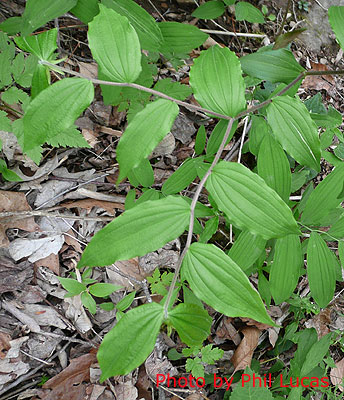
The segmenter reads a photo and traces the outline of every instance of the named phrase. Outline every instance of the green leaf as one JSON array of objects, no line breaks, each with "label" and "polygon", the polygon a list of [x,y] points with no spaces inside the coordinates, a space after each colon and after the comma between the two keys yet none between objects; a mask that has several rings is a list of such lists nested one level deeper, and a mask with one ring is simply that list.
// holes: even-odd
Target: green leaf
[{"label": "green leaf", "polygon": [[340,143],[334,150],[334,154],[339,158],[342,160],[344,160],[344,144],[342,143]]},{"label": "green leaf", "polygon": [[14,35],[20,31],[22,29],[23,25],[23,18],[18,16],[19,17],[14,17],[8,18],[0,24],[0,30],[1,30],[8,33],[10,35]]},{"label": "green leaf", "polygon": [[198,28],[192,25],[175,22],[162,22],[157,25],[161,31],[163,37],[163,41],[160,47],[160,52],[183,53],[188,53],[194,49],[199,47],[206,41],[209,36]]},{"label": "green leaf", "polygon": [[39,34],[23,37],[15,37],[14,39],[18,47],[27,52],[29,52],[37,56],[41,60],[50,60],[53,54],[57,48],[57,28],[51,29]]},{"label": "green leaf", "polygon": [[58,277],[58,279],[60,282],[63,288],[73,295],[77,295],[86,290],[86,285],[83,284],[74,279],[68,278],[64,278]]},{"label": "green leaf", "polygon": [[55,83],[43,91],[34,99],[30,103],[23,118],[24,140],[24,151],[30,150],[39,145],[43,144],[49,139],[65,131],[73,125],[75,121],[85,109],[89,106],[93,99],[94,95],[93,83],[85,79],[75,78],[66,78]]},{"label": "green leaf", "polygon": [[65,131],[60,133],[55,136],[46,140],[47,143],[54,147],[78,147],[89,148],[91,147],[76,127],[77,126],[72,126]]},{"label": "green leaf", "polygon": [[250,368],[246,368],[243,378],[247,380],[244,384],[238,384],[233,390],[232,394],[230,398],[232,400],[273,400],[274,398],[271,393],[267,387],[258,385],[253,379],[254,373]]},{"label": "green leaf", "polygon": [[96,283],[88,287],[90,293],[94,296],[99,297],[103,297],[108,296],[112,293],[122,288],[122,286],[115,285],[108,283]]},{"label": "green leaf", "polygon": [[92,296],[86,291],[85,291],[81,293],[81,301],[85,308],[86,307],[92,315],[96,313],[96,303]]},{"label": "green leaf", "polygon": [[24,36],[26,36],[40,27],[44,25],[48,22],[64,14],[77,4],[77,0],[58,0],[51,2],[46,3],[46,0],[27,0],[24,12],[22,16],[22,26],[18,25],[19,30],[21,31]]},{"label": "green leaf", "polygon": [[[333,225],[328,232],[330,235],[338,239],[340,239],[344,238],[344,215],[342,215]],[[344,262],[343,263],[344,265]]]},{"label": "green leaf", "polygon": [[314,299],[320,307],[325,308],[332,299],[335,291],[337,260],[335,256],[327,246],[326,242],[322,239],[318,233],[312,231],[307,248],[307,272],[311,294]]},{"label": "green leaf", "polygon": [[107,7],[128,18],[129,22],[135,29],[138,35],[142,48],[154,52],[159,48],[163,40],[161,32],[159,28],[159,24],[157,24],[152,16],[146,11],[132,0],[102,0],[102,3]]},{"label": "green leaf", "polygon": [[176,99],[180,100],[184,100],[189,96],[192,94],[192,90],[189,86],[181,84],[180,82],[172,82],[172,78],[166,78],[158,81],[156,85],[155,84],[154,89]]},{"label": "green leaf", "polygon": [[212,348],[213,344],[208,344],[201,349],[202,358],[202,362],[212,365],[218,360],[221,359],[224,353],[225,352],[221,349],[217,348]]},{"label": "green leaf", "polygon": [[199,357],[195,357],[194,359],[190,358],[189,358],[186,360],[185,369],[187,372],[191,372],[191,375],[195,378],[204,377],[204,367],[201,363],[201,361]]},{"label": "green leaf", "polygon": [[273,83],[282,82],[287,84],[294,80],[304,69],[295,59],[291,51],[284,49],[277,50],[266,50],[250,54],[240,58],[241,65],[243,72],[251,76],[269,81]]},{"label": "green leaf", "polygon": [[[16,174],[16,173],[11,170],[7,168],[6,162],[4,160],[0,159],[0,173],[5,180],[9,181],[18,182],[23,180]],[[0,140],[0,150],[2,144]]]},{"label": "green leaf", "polygon": [[201,345],[210,333],[210,331],[212,320],[206,310],[196,305],[182,303],[177,306],[171,311],[168,314],[168,318],[173,327],[177,330],[181,340],[189,346]]},{"label": "green leaf", "polygon": [[304,103],[309,111],[312,113],[325,114],[327,114],[327,111],[324,105],[323,105],[321,93],[319,91],[317,94],[308,99],[304,101]]},{"label": "green leaf", "polygon": [[314,225],[318,224],[322,217],[326,215],[330,210],[335,208],[340,204],[344,197],[343,189],[344,187],[344,163],[340,166],[335,168],[324,180],[320,182],[310,196],[303,212],[301,220],[304,224],[310,224]]},{"label": "green leaf", "polygon": [[244,272],[247,271],[263,252],[265,248],[266,240],[261,237],[261,236],[253,234],[248,231],[243,231],[235,241],[228,253],[229,256]]},{"label": "green leaf", "polygon": [[273,47],[273,50],[275,50],[286,47],[287,45],[293,41],[302,33],[307,30],[306,28],[302,28],[300,29],[296,29],[293,31],[288,32],[284,34],[279,35],[277,38]]},{"label": "green leaf", "polygon": [[102,73],[115,82],[135,82],[141,71],[141,56],[140,43],[136,31],[130,24],[127,18],[122,16],[111,9],[100,4],[100,12],[89,24],[88,36],[89,44],[93,57],[97,62]]},{"label": "green leaf", "polygon": [[138,205],[146,201],[152,200],[156,200],[160,199],[160,193],[154,189],[148,189],[139,197],[135,204],[136,205]]},{"label": "green leaf", "polygon": [[129,210],[129,209],[134,207],[135,206],[136,190],[134,189],[130,189],[125,199],[125,210]]},{"label": "green leaf", "polygon": [[333,128],[337,127],[341,125],[343,120],[341,113],[340,113],[335,109],[331,106],[330,105],[327,113],[323,114],[311,113],[310,115],[312,119],[316,124],[318,126],[326,128]]},{"label": "green leaf", "polygon": [[344,49],[344,29],[343,25],[344,15],[344,6],[330,6],[328,10],[328,15],[330,24],[333,30],[342,49]]},{"label": "green leaf", "polygon": [[331,343],[331,333],[322,337],[320,340],[313,344],[309,351],[308,351],[305,359],[302,365],[300,376],[307,376],[319,363],[323,361],[326,355],[329,350],[329,347]]},{"label": "green leaf", "polygon": [[225,9],[225,7],[222,1],[215,0],[211,0],[199,6],[192,14],[192,16],[197,18],[204,19],[214,19],[220,16],[224,13]]},{"label": "green leaf", "polygon": [[194,149],[196,154],[199,155],[203,152],[205,148],[207,135],[206,132],[204,125],[202,125],[198,130],[195,141],[195,147]]},{"label": "green leaf", "polygon": [[251,128],[249,132],[249,151],[257,157],[261,143],[266,136],[269,135],[271,130],[269,126],[264,117],[260,116],[253,115],[252,118],[252,123]]},{"label": "green leaf", "polygon": [[86,24],[90,22],[99,12],[99,5],[98,0],[78,0],[76,6],[69,11],[73,14],[84,23]]},{"label": "green leaf", "polygon": [[260,322],[270,325],[274,325],[267,313],[263,303],[258,293],[252,286],[246,275],[244,273],[231,258],[218,248],[209,244],[193,243],[186,254],[182,266],[182,272],[196,296],[219,312],[232,317],[248,317]]},{"label": "green leaf", "polygon": [[110,311],[114,309],[115,307],[115,305],[111,302],[103,302],[105,303],[101,303],[100,302],[99,307],[102,309],[106,311]]},{"label": "green leaf", "polygon": [[12,86],[7,90],[2,93],[1,98],[3,101],[11,105],[21,102],[24,106],[28,104],[30,100],[28,95],[22,90],[14,86]]},{"label": "green leaf", "polygon": [[5,111],[1,110],[0,111],[0,130],[2,130],[6,132],[11,132],[12,130],[11,120],[7,117],[7,113]]},{"label": "green leaf", "polygon": [[222,48],[214,46],[203,52],[195,61],[190,71],[190,84],[193,88],[195,97],[201,106],[221,114],[233,117],[246,108],[245,91],[245,86],[239,61],[235,54],[227,48]]},{"label": "green leaf", "polygon": [[125,212],[120,216],[116,218],[104,228],[96,234],[86,248],[79,263],[79,267],[86,266],[102,266],[109,265],[119,260],[126,260],[138,256],[142,256],[150,252],[157,250],[170,241],[180,236],[188,226],[190,214],[190,205],[181,197],[170,196],[165,198],[153,201],[147,201]]},{"label": "green leaf", "polygon": [[260,10],[255,7],[251,4],[247,2],[239,1],[241,2],[236,3],[235,8],[235,12],[236,20],[238,21],[242,21],[244,20],[253,23],[263,23],[265,22],[264,17]]},{"label": "green leaf", "polygon": [[257,162],[258,173],[272,189],[274,189],[285,202],[288,203],[291,190],[291,173],[288,158],[280,145],[269,133],[262,141],[259,150]]},{"label": "green leaf", "polygon": [[116,304],[116,309],[123,312],[124,311],[128,308],[129,308],[132,303],[134,300],[136,293],[136,291],[133,291],[127,295],[121,300]]},{"label": "green leaf", "polygon": [[164,317],[164,308],[160,304],[154,303],[150,303],[138,307],[127,312],[114,327],[105,336],[99,348],[97,355],[98,360],[102,373],[100,380],[102,383],[108,378],[118,375],[126,375],[145,361],[153,349]]},{"label": "green leaf", "polygon": [[[206,152],[207,156],[215,154],[218,150],[221,144],[226,131],[228,126],[228,121],[226,120],[220,120],[215,127],[212,132],[209,138],[207,145]],[[230,133],[226,142],[226,146],[228,144],[233,137],[238,125],[238,121],[234,121]]]},{"label": "green leaf", "polygon": [[192,182],[193,182],[197,175],[197,164],[201,161],[197,159],[188,159],[171,175],[169,177],[164,183],[162,187],[162,192],[164,195],[175,194],[183,190]]},{"label": "green leaf", "polygon": [[148,157],[154,149],[170,130],[177,115],[178,115],[179,109],[177,105],[169,100],[160,99],[148,104],[142,111],[137,113],[129,124],[121,138],[117,147],[117,157],[120,167],[119,181],[123,180],[132,169],[140,164],[142,160]]},{"label": "green leaf", "polygon": [[31,96],[33,100],[40,92],[49,87],[50,81],[50,75],[49,68],[46,66],[41,64],[37,64],[36,68],[33,75],[32,79]]},{"label": "green leaf", "polygon": [[206,184],[206,188],[215,200],[220,210],[224,211],[233,224],[242,229],[246,229],[267,239],[275,237],[281,237],[290,234],[300,234],[299,230],[290,209],[277,194],[274,190],[269,187],[262,178],[245,167],[241,164],[231,162],[221,161],[215,167],[210,175]]},{"label": "green leaf", "polygon": [[286,96],[282,96],[274,99],[267,109],[268,122],[272,128],[274,136],[281,144],[284,149],[300,164],[308,166],[316,171],[320,171],[320,159],[321,153],[320,146],[320,142],[316,125],[312,120],[308,111],[300,100]]},{"label": "green leaf", "polygon": [[303,260],[302,257],[300,240],[298,236],[294,235],[289,235],[283,238],[277,239],[275,247],[275,252],[273,262],[271,267],[269,279],[270,285],[270,290],[276,304],[279,304],[286,300],[290,297],[297,285],[300,273],[301,264]]},{"label": "green leaf", "polygon": [[[154,172],[152,167],[148,159],[144,157],[141,161],[136,167],[134,167],[130,173],[128,173],[129,180],[131,181],[132,177],[140,184],[144,187],[149,187],[153,185],[154,181]],[[117,150],[118,152],[118,148],[117,146]],[[133,185],[136,186],[138,185]]]},{"label": "green leaf", "polygon": [[219,218],[220,217],[216,216],[207,221],[205,224],[205,225],[204,229],[199,238],[199,242],[202,243],[207,243],[216,232],[218,227],[219,222]]}]

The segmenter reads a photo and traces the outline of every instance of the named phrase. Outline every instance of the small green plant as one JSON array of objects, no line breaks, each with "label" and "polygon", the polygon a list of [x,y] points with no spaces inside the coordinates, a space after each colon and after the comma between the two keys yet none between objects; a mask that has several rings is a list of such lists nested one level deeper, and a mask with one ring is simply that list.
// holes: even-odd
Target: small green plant
[{"label": "small green plant", "polygon": [[168,293],[168,288],[170,285],[172,281],[173,277],[173,273],[164,271],[162,275],[157,267],[151,277],[147,277],[147,280],[150,284],[151,292],[154,294],[158,294],[164,296]]},{"label": "small green plant", "polygon": [[190,372],[193,377],[204,377],[205,365],[212,365],[223,357],[224,351],[218,348],[213,348],[212,343],[203,347],[199,345],[186,348],[183,349],[181,353],[172,348],[168,353],[169,359],[174,360],[178,360],[186,357],[186,362],[185,366],[186,372]]},{"label": "small green plant", "polygon": [[298,0],[298,6],[299,10],[303,11],[308,12],[309,2],[305,0]]},{"label": "small green plant", "polygon": [[[82,276],[81,283],[76,279],[68,278],[64,278],[58,277],[59,280],[64,289],[67,290],[65,297],[73,297],[80,294],[81,298],[82,304],[88,309],[91,314],[95,314],[96,310],[97,304],[94,297],[99,298],[108,296],[112,293],[122,288],[121,286],[111,284],[107,283],[95,283],[98,282],[94,279],[90,279],[89,276],[92,271],[90,269],[86,269]],[[114,308],[113,303],[106,302],[99,305],[102,308],[106,310],[110,310]]]},{"label": "small green plant", "polygon": [[269,14],[268,7],[266,5],[262,5],[262,12],[265,18],[266,18],[271,21],[275,21],[276,20],[276,16],[273,14]]}]

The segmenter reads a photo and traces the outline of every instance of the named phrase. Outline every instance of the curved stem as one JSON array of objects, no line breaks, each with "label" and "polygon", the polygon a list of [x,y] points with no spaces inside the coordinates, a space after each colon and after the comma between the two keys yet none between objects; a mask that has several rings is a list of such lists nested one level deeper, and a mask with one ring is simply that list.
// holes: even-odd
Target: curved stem
[{"label": "curved stem", "polygon": [[169,317],[168,316],[168,308],[170,303],[174,288],[178,278],[183,259],[191,244],[192,237],[193,233],[194,221],[195,208],[200,194],[205,184],[205,183],[213,169],[219,160],[228,138],[235,118],[231,118],[228,123],[226,131],[220,146],[216,154],[214,159],[209,168],[201,180],[196,190],[192,199],[190,210],[190,218],[189,227],[186,244],[178,260],[173,279],[171,283],[167,297],[165,303],[164,310],[165,318]]},{"label": "curved stem", "polygon": [[231,117],[226,115],[220,114],[202,107],[198,106],[178,100],[163,93],[147,87],[138,84],[132,83],[113,82],[87,77],[77,72],[68,69],[63,67],[57,66],[41,59],[40,63],[48,66],[57,71],[59,71],[88,80],[95,84],[96,84],[120,87],[129,87],[137,89],[160,97],[174,102],[177,104],[189,109],[209,114],[221,119],[231,120]]}]

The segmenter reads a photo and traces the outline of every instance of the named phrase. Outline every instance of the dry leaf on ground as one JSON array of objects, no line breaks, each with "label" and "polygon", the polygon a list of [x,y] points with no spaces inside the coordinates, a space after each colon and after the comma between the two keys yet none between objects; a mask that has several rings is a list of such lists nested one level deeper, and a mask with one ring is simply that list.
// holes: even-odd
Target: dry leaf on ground
[{"label": "dry leaf on ground", "polygon": [[[4,219],[0,219],[0,247],[6,247],[9,245],[9,241],[6,235],[6,230],[10,228],[14,228],[21,229],[25,231],[32,232],[39,231],[40,227],[36,224],[34,218],[32,217],[16,219],[11,217]],[[31,211],[31,208],[27,202],[25,194],[23,193],[7,191],[0,191],[0,212],[10,212],[27,211]]]},{"label": "dry leaf on ground", "polygon": [[[325,76],[317,75],[308,75],[304,80],[302,84],[302,87],[306,89],[310,89],[318,91],[324,89],[322,90],[330,91],[330,90],[333,86],[335,81],[334,80],[333,76],[329,75]],[[316,63],[311,61],[312,70],[320,71],[321,70],[328,70],[328,67],[325,65],[320,63]]]},{"label": "dry leaf on ground", "polygon": [[22,289],[32,278],[33,274],[32,265],[27,261],[22,262],[16,265],[11,258],[5,257],[0,257],[0,294],[7,292],[10,292]]},{"label": "dry leaf on ground", "polygon": [[247,366],[250,367],[254,351],[257,347],[260,334],[260,330],[256,328],[252,327],[247,327],[242,330],[244,337],[240,344],[236,350],[231,360],[235,368],[235,371],[240,370],[244,370]]},{"label": "dry leaf on ground", "polygon": [[84,382],[89,382],[90,376],[90,366],[96,362],[96,350],[92,349],[89,353],[71,360],[69,366],[57,375],[50,379],[43,385],[43,389],[51,389],[51,391],[42,391],[41,399],[48,400],[84,400],[86,397],[86,392],[87,384]]},{"label": "dry leaf on ground", "polygon": [[331,369],[330,376],[331,381],[333,385],[338,385],[339,388],[343,393],[344,389],[343,383],[344,375],[344,358],[342,359],[336,363],[336,367]]},{"label": "dry leaf on ground", "polygon": [[10,335],[4,332],[0,331],[0,359],[4,359],[6,356],[8,352],[8,351],[11,347],[10,343],[11,337]]}]

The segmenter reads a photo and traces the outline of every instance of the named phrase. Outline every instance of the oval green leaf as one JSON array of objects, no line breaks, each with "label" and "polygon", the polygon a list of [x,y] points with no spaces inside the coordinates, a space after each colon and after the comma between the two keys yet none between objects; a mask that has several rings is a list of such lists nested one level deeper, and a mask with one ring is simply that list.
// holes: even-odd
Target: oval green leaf
[{"label": "oval green leaf", "polygon": [[304,71],[303,67],[297,63],[291,51],[284,49],[277,50],[266,50],[250,54],[240,58],[241,65],[243,72],[251,76],[269,81],[273,83],[282,82],[287,84],[294,80],[300,73]]},{"label": "oval green leaf", "polygon": [[235,241],[228,253],[229,256],[244,272],[249,269],[262,253],[265,248],[266,240],[261,237],[261,236],[253,234],[248,231],[243,231]]},{"label": "oval green leaf", "polygon": [[267,114],[268,122],[272,129],[274,135],[277,140],[288,153],[300,164],[308,166],[316,171],[320,171],[320,155],[321,157],[320,141],[316,125],[312,119],[305,105],[298,99],[285,96],[281,96],[274,99],[267,109]]},{"label": "oval green leaf", "polygon": [[233,117],[246,108],[245,91],[245,86],[239,61],[235,54],[227,48],[222,48],[214,46],[203,52],[195,61],[190,71],[190,84],[193,88],[195,97],[201,106],[221,114]]},{"label": "oval green leaf", "polygon": [[93,296],[100,297],[104,297],[109,295],[115,291],[116,291],[122,288],[122,286],[115,285],[108,283],[96,283],[90,286],[89,287],[89,291]]},{"label": "oval green leaf", "polygon": [[211,0],[199,6],[192,14],[192,16],[197,18],[204,19],[214,19],[220,16],[224,13],[225,9],[225,7],[222,1],[216,0]]},{"label": "oval green leaf", "polygon": [[270,286],[270,290],[276,304],[279,304],[289,298],[293,292],[298,282],[302,260],[301,246],[299,236],[295,235],[289,235],[283,238],[277,239],[275,247],[275,252],[269,278]]},{"label": "oval green leaf", "polygon": [[201,345],[210,333],[210,331],[212,320],[206,310],[194,304],[188,304],[182,303],[177,306],[171,311],[168,314],[168,318],[173,327],[175,328],[179,335],[181,340],[190,347],[193,346]]},{"label": "oval green leaf", "polygon": [[307,272],[310,289],[312,296],[319,306],[325,308],[332,299],[334,294],[336,281],[336,270],[338,261],[335,256],[327,246],[326,242],[322,239],[318,233],[312,231],[307,248]]},{"label": "oval green leaf", "polygon": [[235,4],[235,16],[237,21],[242,21],[244,20],[253,23],[264,23],[264,17],[260,10],[249,3],[245,1],[243,2],[241,1]]},{"label": "oval green leaf", "polygon": [[103,266],[110,265],[116,261],[121,260],[126,260],[138,256],[142,256],[160,248],[170,241],[180,236],[184,231],[188,225],[190,216],[190,205],[181,197],[170,196],[165,198],[153,201],[148,201],[140,204],[126,211],[120,216],[116,218],[94,236],[86,248],[79,263],[79,267],[88,266]]},{"label": "oval green leaf", "polygon": [[268,133],[262,141],[259,150],[257,162],[258,174],[264,179],[268,186],[275,190],[286,203],[289,201],[289,197],[291,190],[291,173],[288,159],[284,151],[278,142]]},{"label": "oval green leaf", "polygon": [[140,43],[136,31],[130,24],[127,18],[100,4],[100,12],[89,24],[88,38],[89,44],[93,57],[97,62],[102,73],[115,82],[134,82],[140,74],[141,70],[141,56]]},{"label": "oval green leaf", "polygon": [[55,83],[38,94],[30,103],[23,118],[24,140],[24,151],[30,150],[44,143],[49,139],[65,131],[73,125],[75,121],[85,109],[89,106],[93,99],[94,95],[93,83],[85,79],[75,78],[66,78]]},{"label": "oval green leaf", "polygon": [[140,41],[142,48],[149,51],[156,52],[163,40],[161,30],[160,32],[159,26],[151,15],[143,8],[131,0],[102,0],[102,3],[107,7],[112,9],[123,16],[127,17],[130,23],[135,29]]},{"label": "oval green leaf", "polygon": [[248,278],[236,263],[220,249],[213,245],[209,244],[193,243],[186,254],[182,266],[182,273],[189,283],[191,288],[197,297],[207,303],[217,311],[231,317],[247,317],[269,325],[275,325],[266,312],[264,305],[258,293],[252,286]]},{"label": "oval green leaf", "polygon": [[77,295],[86,290],[86,285],[74,279],[58,277],[58,279],[60,282],[63,288],[68,291],[71,295]]},{"label": "oval green leaf", "polygon": [[125,375],[129,373],[144,362],[153,349],[164,317],[164,308],[159,304],[153,303],[143,305],[131,310],[124,314],[120,320],[105,336],[99,348],[97,355],[98,360],[102,373],[100,380],[102,383],[108,378],[118,375]]},{"label": "oval green leaf", "polygon": [[303,223],[315,225],[319,223],[323,217],[340,204],[344,197],[344,162],[343,164],[335,168],[324,180],[319,183],[308,199],[301,219]]},{"label": "oval green leaf", "polygon": [[274,190],[269,187],[262,178],[242,165],[237,163],[222,161],[214,168],[207,181],[206,186],[207,189],[216,202],[220,210],[224,211],[233,224],[242,229],[246,229],[266,239],[277,237],[282,237],[289,234],[300,234],[299,229],[290,209],[283,201]]},{"label": "oval green leaf", "polygon": [[344,27],[343,23],[344,19],[344,6],[331,6],[328,10],[328,15],[330,24],[342,49],[344,49]]},{"label": "oval green leaf", "polygon": [[117,147],[117,157],[120,167],[119,182],[126,177],[129,171],[138,166],[143,160],[149,156],[154,149],[170,130],[177,115],[178,115],[179,109],[177,105],[169,100],[160,99],[146,105],[144,109],[136,114],[128,126],[121,138]]},{"label": "oval green leaf", "polygon": [[180,53],[188,53],[194,49],[202,45],[207,39],[208,35],[203,32],[195,26],[189,24],[185,24],[176,22],[162,22],[158,24],[161,31],[163,38],[163,42],[161,43],[160,50],[161,52]]},{"label": "oval green leaf", "polygon": [[167,179],[164,183],[162,187],[162,193],[165,195],[175,194],[183,190],[196,178],[197,174],[197,163],[201,160],[197,159],[188,159]]}]

